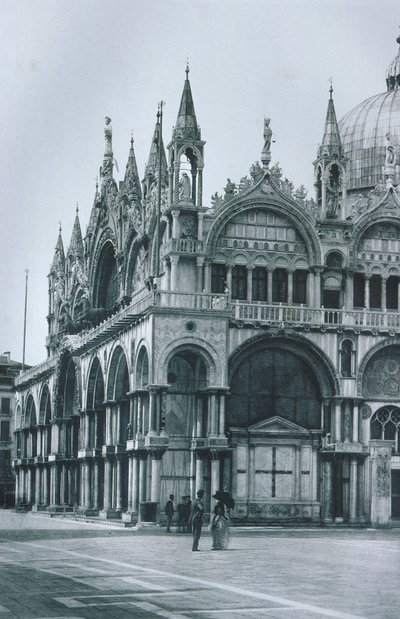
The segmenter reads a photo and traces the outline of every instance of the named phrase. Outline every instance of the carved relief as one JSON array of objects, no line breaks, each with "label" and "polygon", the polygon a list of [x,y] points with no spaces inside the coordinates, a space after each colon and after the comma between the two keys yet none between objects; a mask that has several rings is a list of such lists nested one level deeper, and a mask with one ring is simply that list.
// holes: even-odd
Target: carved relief
[{"label": "carved relief", "polygon": [[400,354],[399,347],[389,347],[378,352],[368,363],[365,370],[363,380],[363,393],[366,397],[373,398],[386,398],[391,399],[400,396]]}]

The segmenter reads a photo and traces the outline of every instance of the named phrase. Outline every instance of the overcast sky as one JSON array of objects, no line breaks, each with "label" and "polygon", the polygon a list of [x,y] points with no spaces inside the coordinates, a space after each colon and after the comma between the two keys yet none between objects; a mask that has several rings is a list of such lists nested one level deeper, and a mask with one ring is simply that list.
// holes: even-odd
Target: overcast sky
[{"label": "overcast sky", "polygon": [[61,220],[65,250],[69,244],[77,202],[84,235],[88,221],[104,147],[104,115],[112,117],[114,152],[122,179],[133,133],[137,161],[141,177],[149,153],[159,99],[165,100],[164,143],[168,143],[177,114],[184,81],[187,57],[197,118],[205,141],[204,203],[208,206],[212,192],[221,192],[228,177],[237,182],[259,158],[263,143],[263,117],[270,116],[275,142],[272,149],[272,163],[279,162],[286,176],[298,187],[303,183],[313,196],[313,162],[322,133],[327,106],[330,76],[333,80],[335,108],[339,118],[363,100],[385,90],[385,69],[396,54],[400,20],[399,2],[384,0],[195,0],[0,0],[1,39],[0,108],[3,129],[0,142],[1,182],[0,353],[9,349],[14,360],[22,360],[25,269],[29,269],[26,363],[35,364],[45,359],[46,316],[48,299],[47,279]]}]

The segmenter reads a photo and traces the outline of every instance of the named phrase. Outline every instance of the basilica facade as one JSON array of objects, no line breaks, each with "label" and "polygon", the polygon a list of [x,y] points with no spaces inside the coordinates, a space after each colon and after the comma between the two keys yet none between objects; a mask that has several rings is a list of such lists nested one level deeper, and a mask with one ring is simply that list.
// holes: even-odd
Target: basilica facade
[{"label": "basilica facade", "polygon": [[169,144],[164,148],[160,107],[143,180],[139,177],[132,140],[123,182],[115,182],[111,119],[106,118],[104,158],[86,235],[82,236],[78,212],[67,251],[60,232],[49,274],[47,359],[17,378],[16,433],[16,500],[35,509],[134,522],[162,522],[168,494],[193,497],[199,488],[205,489],[207,510],[211,511],[215,490],[229,490],[236,500],[230,518],[237,523],[308,523],[389,526],[400,513],[400,52],[387,70],[386,91],[363,102],[338,122],[330,89],[325,124],[315,160],[315,198],[309,198],[303,186],[296,190],[277,165],[271,165],[271,130],[269,118],[259,130],[261,157],[237,183],[228,180],[223,195],[213,194],[210,205],[203,202],[204,143],[197,120],[187,68],[179,111]]}]

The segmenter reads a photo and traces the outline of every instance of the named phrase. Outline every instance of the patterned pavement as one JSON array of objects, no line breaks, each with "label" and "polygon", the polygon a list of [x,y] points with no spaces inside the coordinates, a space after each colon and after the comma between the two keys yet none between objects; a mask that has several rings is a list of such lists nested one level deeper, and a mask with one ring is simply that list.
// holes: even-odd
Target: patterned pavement
[{"label": "patterned pavement", "polygon": [[77,618],[117,618],[121,617],[187,619],[254,619],[267,617],[277,619],[315,619],[324,617],[382,619],[397,619],[400,615],[400,530],[270,528],[232,529],[229,551],[211,552],[211,536],[205,530],[200,542],[201,553],[192,553],[190,536],[176,533],[166,534],[164,529],[140,531],[79,522],[0,510],[0,616],[42,619],[62,617]]}]

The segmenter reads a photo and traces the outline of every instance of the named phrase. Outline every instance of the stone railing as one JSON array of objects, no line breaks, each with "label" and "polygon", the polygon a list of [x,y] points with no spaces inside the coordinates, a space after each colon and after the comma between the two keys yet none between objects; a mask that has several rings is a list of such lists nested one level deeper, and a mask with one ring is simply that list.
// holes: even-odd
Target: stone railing
[{"label": "stone railing", "polygon": [[36,378],[41,375],[50,370],[54,368],[57,362],[57,358],[58,357],[54,356],[49,358],[45,361],[38,365],[33,367],[26,371],[22,372],[20,376],[15,378],[15,387],[21,384]]},{"label": "stone railing", "polygon": [[161,246],[161,256],[163,257],[171,252],[195,255],[198,254],[202,254],[204,251],[204,243],[202,240],[194,239],[171,239]]},{"label": "stone railing", "polygon": [[154,292],[155,301],[154,304],[159,307],[184,309],[199,310],[213,310],[218,311],[229,310],[231,306],[229,296],[225,294],[193,293],[177,292],[164,291]]},{"label": "stone railing", "polygon": [[236,301],[233,304],[233,315],[235,320],[247,322],[256,322],[280,325],[300,325],[312,327],[330,326],[335,325],[357,329],[382,330],[393,332],[400,332],[400,313],[365,310],[332,309],[322,308],[311,308],[303,306],[268,305],[259,303],[251,303]]}]

